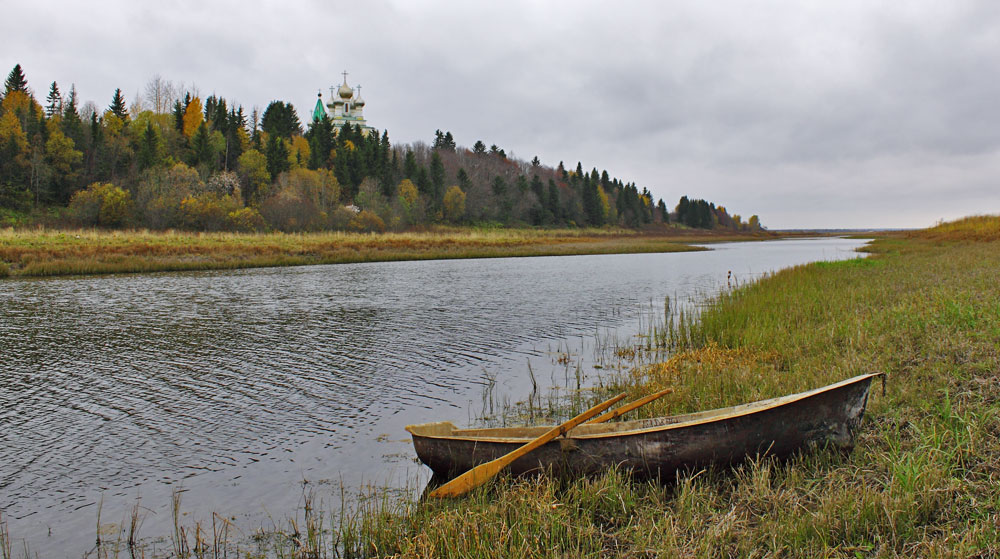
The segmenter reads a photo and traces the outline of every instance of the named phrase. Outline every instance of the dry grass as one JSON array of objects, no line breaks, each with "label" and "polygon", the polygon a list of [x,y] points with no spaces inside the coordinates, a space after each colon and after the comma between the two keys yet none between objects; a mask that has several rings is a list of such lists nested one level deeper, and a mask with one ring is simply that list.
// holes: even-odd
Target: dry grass
[{"label": "dry grass", "polygon": [[[0,276],[37,276],[217,269],[360,262],[433,259],[686,251],[699,249],[680,243],[676,236],[642,234],[625,230],[551,230],[442,228],[427,232],[374,234],[332,232],[304,234],[257,234],[74,230],[8,230],[0,230]],[[684,243],[705,240],[727,240],[729,236],[707,234],[701,237],[684,236]]]},{"label": "dry grass", "polygon": [[1000,216],[994,215],[979,215],[939,224],[934,227],[912,233],[914,237],[946,241],[993,241],[1000,240]]}]

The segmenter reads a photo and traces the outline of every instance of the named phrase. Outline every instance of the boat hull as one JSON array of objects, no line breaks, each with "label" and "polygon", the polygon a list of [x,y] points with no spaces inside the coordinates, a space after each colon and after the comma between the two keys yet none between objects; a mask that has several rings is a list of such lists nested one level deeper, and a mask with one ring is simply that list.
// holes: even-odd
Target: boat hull
[{"label": "boat hull", "polygon": [[[630,470],[636,477],[671,478],[679,470],[731,465],[758,455],[785,457],[804,448],[827,446],[848,450],[853,446],[854,434],[860,424],[867,402],[873,375],[863,375],[821,389],[741,406],[686,416],[660,418],[607,425],[581,426],[567,437],[555,440],[512,463],[508,470],[516,476],[546,471],[576,475],[596,474],[612,466]],[[448,423],[408,426],[418,458],[433,470],[436,478],[446,479],[511,452],[531,440],[532,430],[518,429],[449,430],[439,427]]]}]

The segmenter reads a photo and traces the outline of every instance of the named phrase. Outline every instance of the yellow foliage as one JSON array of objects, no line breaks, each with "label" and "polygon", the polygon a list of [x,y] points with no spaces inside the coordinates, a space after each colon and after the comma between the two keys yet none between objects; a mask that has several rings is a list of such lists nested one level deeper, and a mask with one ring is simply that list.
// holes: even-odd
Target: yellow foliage
[{"label": "yellow foliage", "polygon": [[267,224],[257,209],[245,207],[229,212],[228,217],[230,229],[241,232],[261,232],[267,230]]},{"label": "yellow foliage", "polygon": [[191,138],[196,132],[203,122],[202,105],[200,98],[194,96],[191,100],[183,116],[183,132],[186,137]]},{"label": "yellow foliage", "polygon": [[610,213],[610,203],[607,194],[602,187],[598,186],[597,190],[602,209],[602,216],[606,222]]},{"label": "yellow foliage", "polygon": [[307,167],[311,152],[308,140],[302,136],[294,136],[291,140],[289,148],[289,159],[293,168]]},{"label": "yellow foliage", "polygon": [[367,210],[363,210],[353,217],[348,225],[349,229],[360,232],[376,232],[381,233],[385,231],[385,225],[383,220],[375,214]]},{"label": "yellow foliage", "polygon": [[77,221],[85,225],[118,226],[122,225],[131,214],[133,205],[130,193],[111,183],[92,183],[86,189],[76,192],[71,199],[69,206],[69,212]]},{"label": "yellow foliage", "polygon": [[119,117],[109,110],[103,114],[103,124],[105,132],[112,137],[116,137],[120,135],[123,127],[124,127],[124,122]]},{"label": "yellow foliage", "polygon": [[[9,111],[4,113],[0,120],[0,141],[6,144],[12,140],[20,151],[27,149],[27,137],[15,113]],[[20,92],[11,92],[15,94]]]},{"label": "yellow foliage", "polygon": [[348,150],[352,152],[356,150],[356,147],[354,143],[350,140],[345,140],[344,145]]},{"label": "yellow foliage", "polygon": [[72,139],[64,135],[58,127],[54,127],[50,131],[49,138],[46,142],[45,147],[46,156],[55,171],[65,176],[69,175],[72,171],[72,167],[82,162],[83,154],[81,151],[74,149],[74,143]]},{"label": "yellow foliage", "polygon": [[411,208],[416,204],[419,199],[419,193],[413,182],[409,179],[405,179],[397,186],[397,193],[400,199],[407,208]]},{"label": "yellow foliage", "polygon": [[10,112],[26,114],[29,109],[33,106],[41,107],[29,96],[23,92],[19,91],[12,91],[4,97],[0,106],[5,114]]},{"label": "yellow foliage", "polygon": [[454,222],[460,220],[465,213],[465,209],[466,195],[459,186],[453,185],[447,189],[443,199],[444,215],[448,220]]}]

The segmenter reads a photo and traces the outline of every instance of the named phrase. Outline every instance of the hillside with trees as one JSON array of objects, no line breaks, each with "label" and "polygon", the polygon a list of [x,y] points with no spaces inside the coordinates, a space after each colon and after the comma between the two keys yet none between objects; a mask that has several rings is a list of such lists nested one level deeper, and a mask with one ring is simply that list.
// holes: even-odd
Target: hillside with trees
[{"label": "hillside with trees", "polygon": [[403,230],[433,224],[495,224],[503,226],[593,227],[614,226],[638,229],[659,223],[706,229],[752,230],[761,227],[756,215],[745,221],[710,202],[682,197],[673,210],[646,189],[593,168],[544,165],[536,156],[530,162],[508,157],[504,149],[477,140],[471,148],[460,147],[450,132],[435,131],[432,144],[391,145],[388,132],[368,133],[346,124],[338,130],[327,116],[303,125],[291,103],[272,101],[261,114],[214,95],[202,99],[199,94],[155,76],[130,104],[117,88],[106,108],[81,102],[73,85],[65,96],[54,81],[42,105],[36,99],[19,64],[7,76],[0,108],[0,213],[44,215],[62,225],[215,231]]}]

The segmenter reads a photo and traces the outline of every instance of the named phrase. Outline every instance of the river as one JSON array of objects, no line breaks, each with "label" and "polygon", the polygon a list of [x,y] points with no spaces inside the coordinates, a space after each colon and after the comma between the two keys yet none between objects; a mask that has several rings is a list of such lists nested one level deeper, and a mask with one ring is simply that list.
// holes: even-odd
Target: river
[{"label": "river", "polygon": [[[644,309],[661,308],[664,298],[699,302],[731,284],[751,281],[768,272],[811,261],[853,258],[864,241],[828,238],[716,244],[707,252],[375,263],[227,271],[0,281],[0,510],[18,550],[25,538],[32,552],[51,557],[79,557],[93,544],[99,507],[103,523],[121,522],[134,503],[141,500],[146,538],[167,534],[172,493],[179,490],[187,517],[210,519],[213,510],[252,530],[286,517],[302,504],[303,480],[317,486],[356,488],[364,483],[418,487],[430,473],[415,463],[404,425],[447,418],[465,425],[482,412],[484,387],[495,379],[497,397],[518,400],[531,391],[528,363],[543,389],[565,380],[565,366],[555,356],[567,352],[584,364],[588,341],[601,332],[627,336],[636,332]],[[601,373],[585,365],[582,373],[591,380]]]}]

